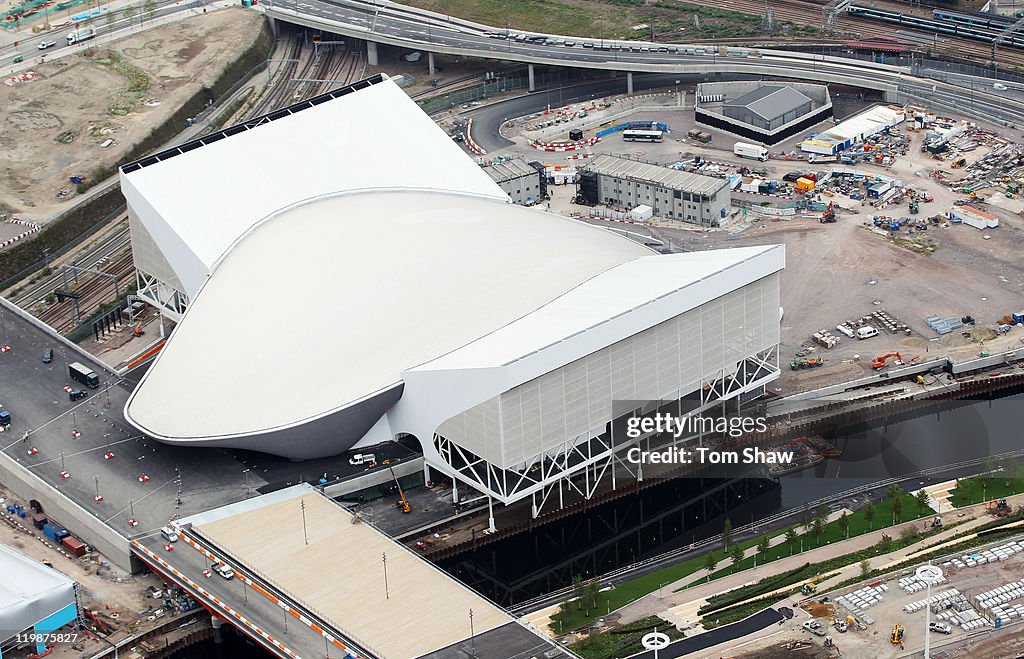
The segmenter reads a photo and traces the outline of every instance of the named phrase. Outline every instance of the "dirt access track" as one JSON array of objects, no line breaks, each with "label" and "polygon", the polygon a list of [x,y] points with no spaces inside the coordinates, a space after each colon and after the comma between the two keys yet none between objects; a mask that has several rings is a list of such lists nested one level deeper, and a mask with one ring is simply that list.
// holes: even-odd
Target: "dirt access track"
[{"label": "dirt access track", "polygon": [[[112,43],[98,43],[94,48],[35,66],[32,70],[41,76],[12,86],[0,85],[0,149],[5,156],[0,166],[0,210],[29,221],[45,223],[74,202],[75,186],[68,181],[71,176],[89,175],[99,167],[120,164],[132,147],[168,118],[204,85],[211,85],[228,65],[257,39],[263,25],[263,16],[240,8],[226,8],[158,27]],[[59,191],[68,190],[66,197],[58,198]]]}]

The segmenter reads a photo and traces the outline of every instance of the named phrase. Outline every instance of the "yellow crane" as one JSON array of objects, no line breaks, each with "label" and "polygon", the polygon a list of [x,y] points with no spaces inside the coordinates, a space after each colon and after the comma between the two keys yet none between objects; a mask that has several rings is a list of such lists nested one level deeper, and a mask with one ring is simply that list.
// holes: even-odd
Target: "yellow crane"
[{"label": "yellow crane", "polygon": [[396,503],[396,507],[400,508],[403,513],[411,513],[411,506],[407,499],[395,474],[392,467],[388,463],[389,470],[394,480],[400,496],[400,500]]}]

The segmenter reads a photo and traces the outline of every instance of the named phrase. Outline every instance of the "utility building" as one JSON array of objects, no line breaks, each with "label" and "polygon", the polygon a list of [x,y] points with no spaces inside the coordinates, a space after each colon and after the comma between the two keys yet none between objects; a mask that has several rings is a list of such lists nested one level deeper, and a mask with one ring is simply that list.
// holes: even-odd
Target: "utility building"
[{"label": "utility building", "polygon": [[601,155],[587,161],[579,175],[579,194],[586,203],[614,206],[630,209],[643,205],[652,207],[654,214],[703,226],[716,227],[726,225],[731,201],[731,194],[726,180],[685,172],[671,168],[608,155]]},{"label": "utility building", "polygon": [[[140,293],[180,322],[126,403],[125,418],[148,436],[175,445],[250,449],[298,460],[318,458],[398,439],[417,441],[423,450],[426,481],[434,469],[502,504],[532,498],[534,514],[568,488],[590,498],[606,475],[633,470],[622,453],[642,440],[622,433],[625,416],[665,406],[693,414],[756,394],[778,376],[779,280],[785,256],[781,245],[663,255],[607,229],[543,211],[520,207],[385,75],[377,76],[122,167],[121,180],[129,206],[133,243],[140,272]],[[615,160],[599,160],[596,170],[635,186],[639,204],[649,196],[663,212],[712,226],[730,202],[724,181],[626,161],[633,171],[614,170]],[[280,178],[274,186],[252,186],[252,165],[274,161]],[[360,129],[375,122],[390,126],[383,134]],[[390,154],[402,152],[401,168]]]},{"label": "utility building", "polygon": [[523,159],[515,158],[486,165],[482,168],[500,188],[509,196],[513,203],[526,206],[537,204],[547,196],[547,181],[544,165],[536,161],[527,162]]},{"label": "utility building", "polygon": [[774,84],[741,81],[737,82],[705,83],[697,85],[695,117],[698,124],[727,132],[737,137],[771,146],[802,132],[832,116],[832,105],[827,86],[802,83]]}]

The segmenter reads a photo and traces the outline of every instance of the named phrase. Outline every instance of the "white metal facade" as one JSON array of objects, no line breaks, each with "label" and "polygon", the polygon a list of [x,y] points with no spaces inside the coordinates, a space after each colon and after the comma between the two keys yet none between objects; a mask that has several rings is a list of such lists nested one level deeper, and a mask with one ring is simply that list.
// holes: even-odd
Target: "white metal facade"
[{"label": "white metal facade", "polygon": [[561,446],[567,440],[585,440],[604,432],[606,424],[612,419],[614,401],[674,401],[700,388],[702,381],[714,379],[717,373],[734,371],[740,361],[779,344],[779,275],[773,274],[550,372],[488,400],[444,422],[435,432],[500,468],[527,467],[546,452]]}]

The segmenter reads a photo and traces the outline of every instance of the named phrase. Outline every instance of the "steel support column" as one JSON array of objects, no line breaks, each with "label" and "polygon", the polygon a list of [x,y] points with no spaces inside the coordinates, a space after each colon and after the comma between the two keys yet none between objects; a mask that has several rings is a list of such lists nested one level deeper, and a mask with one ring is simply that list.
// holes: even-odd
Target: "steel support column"
[{"label": "steel support column", "polygon": [[367,41],[367,64],[370,66],[378,66],[377,42]]},{"label": "steel support column", "polygon": [[533,64],[528,64],[528,91],[531,92],[535,91],[535,72]]}]

